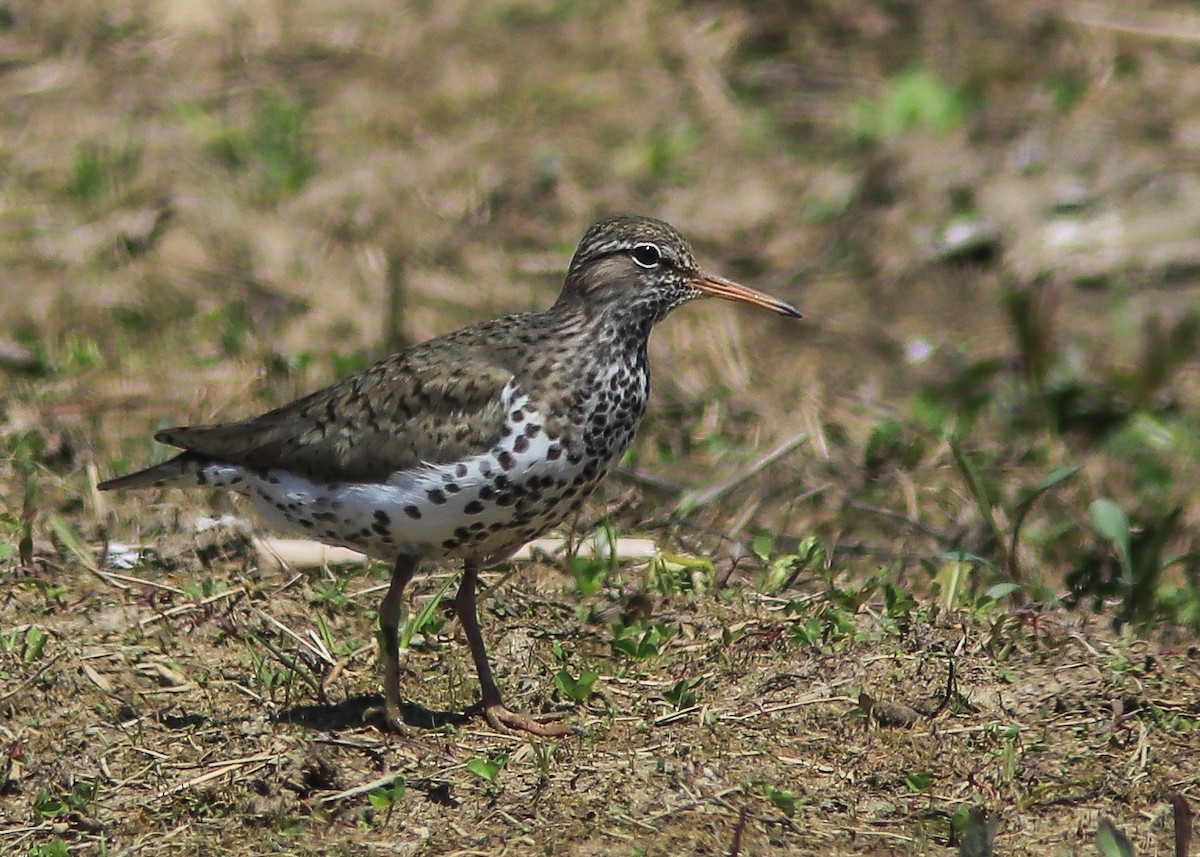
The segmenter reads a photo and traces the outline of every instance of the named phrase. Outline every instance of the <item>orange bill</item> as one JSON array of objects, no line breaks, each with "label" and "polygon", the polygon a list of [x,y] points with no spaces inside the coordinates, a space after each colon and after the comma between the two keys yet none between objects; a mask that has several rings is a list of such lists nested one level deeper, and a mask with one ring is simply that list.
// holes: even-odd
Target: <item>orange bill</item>
[{"label": "orange bill", "polygon": [[712,296],[732,301],[743,302],[794,318],[802,317],[801,313],[789,303],[739,283],[712,274],[703,273],[691,283],[706,296]]}]

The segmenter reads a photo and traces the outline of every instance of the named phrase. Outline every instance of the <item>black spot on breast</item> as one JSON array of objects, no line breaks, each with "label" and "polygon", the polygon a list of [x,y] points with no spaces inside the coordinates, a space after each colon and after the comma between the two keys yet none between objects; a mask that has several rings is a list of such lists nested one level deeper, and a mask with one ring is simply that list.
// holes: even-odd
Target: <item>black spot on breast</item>
[{"label": "black spot on breast", "polygon": [[542,428],[539,424],[531,422],[527,424],[524,433],[525,436],[532,439],[538,435]]},{"label": "black spot on breast", "polygon": [[467,465],[463,463],[459,463],[455,469],[455,474],[459,479],[466,477],[468,473],[468,469]]},{"label": "black spot on breast", "polygon": [[498,463],[503,470],[507,471],[512,469],[515,465],[515,458],[512,453],[506,450],[502,450],[497,457]]},{"label": "black spot on breast", "polygon": [[548,448],[546,455],[546,459],[549,461],[555,461],[559,459],[563,452],[562,445],[555,443]]},{"label": "black spot on breast", "polygon": [[446,494],[442,491],[437,489],[431,489],[426,492],[427,499],[432,503],[436,505],[441,505],[447,502]]},{"label": "black spot on breast", "polygon": [[279,485],[281,481],[279,477],[275,476],[270,476],[267,478],[267,482],[272,485]]},{"label": "black spot on breast", "polygon": [[448,550],[453,550],[459,546],[458,540],[450,538],[452,539],[447,539],[442,542],[442,547]]},{"label": "black spot on breast", "polygon": [[302,519],[298,519],[298,523],[303,527],[307,529],[310,529],[314,527],[314,522],[309,519],[300,518]]},{"label": "black spot on breast", "polygon": [[469,530],[465,527],[459,527],[454,530],[454,537],[460,541],[468,539],[470,535]]},{"label": "black spot on breast", "polygon": [[519,408],[512,411],[510,415],[510,418],[513,423],[519,423],[525,420],[525,416],[524,411]]},{"label": "black spot on breast", "polygon": [[382,536],[388,534],[388,528],[385,524],[377,520],[371,525],[371,529],[376,533]]},{"label": "black spot on breast", "polygon": [[445,491],[452,494],[457,493],[462,489],[457,483],[451,482],[447,482],[444,486]]},{"label": "black spot on breast", "polygon": [[418,520],[422,517],[421,509],[415,505],[411,504],[404,507],[404,513],[413,519]]},{"label": "black spot on breast", "polygon": [[513,448],[516,453],[525,453],[529,448],[529,440],[525,435],[520,435],[514,441]]},{"label": "black spot on breast", "polygon": [[464,512],[471,515],[480,514],[484,511],[484,504],[479,500],[471,500],[464,507]]},{"label": "black spot on breast", "polygon": [[495,498],[496,491],[491,485],[485,485],[480,487],[479,496],[480,499],[486,501],[490,501]]},{"label": "black spot on breast", "polygon": [[385,525],[390,524],[390,517],[387,512],[381,509],[374,510],[374,517],[377,522]]}]

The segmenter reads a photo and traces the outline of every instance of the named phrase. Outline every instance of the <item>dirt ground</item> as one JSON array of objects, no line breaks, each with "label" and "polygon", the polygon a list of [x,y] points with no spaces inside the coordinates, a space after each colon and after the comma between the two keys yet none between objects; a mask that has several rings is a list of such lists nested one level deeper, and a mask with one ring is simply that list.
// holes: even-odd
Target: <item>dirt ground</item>
[{"label": "dirt ground", "polygon": [[[1176,853],[1176,811],[1197,801],[1200,766],[1200,458],[1198,326],[1200,295],[1200,16],[1187,4],[833,2],[295,2],[72,1],[0,5],[0,531],[0,854],[205,854],[990,854],[962,841],[969,810],[984,808],[1000,854],[1093,854],[1100,820],[1109,818],[1140,854]],[[573,524],[579,555],[547,554],[489,571],[481,623],[509,705],[578,724],[580,735],[554,742],[499,734],[464,713],[479,692],[459,627],[441,606],[415,636],[402,677],[413,734],[388,736],[363,716],[381,697],[373,628],[388,569],[364,564],[280,567],[262,553],[248,508],[205,492],[99,495],[97,481],[164,457],[155,428],[247,416],[343,376],[389,350],[492,315],[547,306],[584,227],[618,210],[661,216],[690,236],[706,266],[797,303],[807,317],[797,324],[723,304],[684,307],[653,336],[654,399],[634,451]],[[414,611],[453,584],[454,569],[433,567],[413,585]],[[627,547],[649,538],[652,558],[610,561],[601,543]]]}]

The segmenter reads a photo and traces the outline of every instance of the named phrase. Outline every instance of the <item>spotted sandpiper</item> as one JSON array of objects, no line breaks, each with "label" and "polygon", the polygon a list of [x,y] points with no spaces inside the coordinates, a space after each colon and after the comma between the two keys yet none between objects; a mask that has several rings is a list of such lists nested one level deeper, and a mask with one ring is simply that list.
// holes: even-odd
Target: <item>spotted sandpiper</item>
[{"label": "spotted sandpiper", "polygon": [[384,719],[391,729],[403,731],[399,686],[398,633],[403,592],[422,560],[462,558],[465,571],[454,602],[482,685],[482,712],[493,728],[522,730],[544,736],[569,734],[571,727],[507,710],[493,677],[477,617],[476,588],[480,565],[503,559],[574,512],[626,450],[645,412],[649,389],[647,346],[651,328],[679,304],[707,296],[748,303],[793,318],[801,315],[791,304],[700,269],[687,241],[669,224],[648,217],[614,216],[597,222],[585,233],[570,264],[560,296],[550,309],[482,322],[405,349],[340,382],[257,417],[225,425],[166,428],[155,435],[159,441],[185,450],[165,463],[102,483],[101,490],[155,486],[203,486],[230,489],[249,497],[270,524],[395,562],[390,584],[379,611],[385,679]]}]

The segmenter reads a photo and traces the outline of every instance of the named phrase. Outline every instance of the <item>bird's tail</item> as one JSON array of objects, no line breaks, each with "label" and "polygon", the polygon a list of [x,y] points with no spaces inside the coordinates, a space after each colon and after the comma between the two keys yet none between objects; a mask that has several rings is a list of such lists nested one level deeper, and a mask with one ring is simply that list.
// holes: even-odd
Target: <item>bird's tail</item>
[{"label": "bird's tail", "polygon": [[202,483],[202,470],[208,460],[196,454],[185,452],[167,461],[139,471],[102,482],[97,487],[102,491],[151,487],[192,486]]}]

